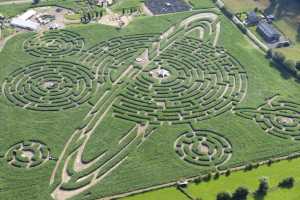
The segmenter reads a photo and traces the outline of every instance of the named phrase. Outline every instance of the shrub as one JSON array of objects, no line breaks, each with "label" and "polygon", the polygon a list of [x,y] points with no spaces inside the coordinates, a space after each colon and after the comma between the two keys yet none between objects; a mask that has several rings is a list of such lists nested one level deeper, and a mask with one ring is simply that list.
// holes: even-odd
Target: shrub
[{"label": "shrub", "polygon": [[249,192],[248,188],[241,186],[242,187],[238,187],[234,192],[232,196],[232,200],[246,200],[249,193]]},{"label": "shrub", "polygon": [[231,200],[231,196],[229,192],[221,192],[217,194],[217,196],[216,200]]},{"label": "shrub", "polygon": [[292,177],[288,177],[284,179],[278,184],[279,187],[284,188],[292,188],[294,185],[295,179]]}]

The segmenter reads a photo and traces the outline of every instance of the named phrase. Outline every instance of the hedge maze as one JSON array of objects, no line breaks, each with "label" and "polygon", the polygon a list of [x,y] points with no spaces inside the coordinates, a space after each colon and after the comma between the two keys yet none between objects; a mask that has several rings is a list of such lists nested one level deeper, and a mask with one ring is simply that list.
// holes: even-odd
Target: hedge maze
[{"label": "hedge maze", "polygon": [[236,109],[236,114],[242,117],[253,120],[262,128],[265,132],[277,137],[284,139],[291,139],[296,141],[300,141],[300,104],[298,103],[282,100],[274,100],[277,96],[275,98],[270,100],[266,103],[256,109],[252,108],[240,108]]},{"label": "hedge maze", "polygon": [[23,168],[31,168],[36,167],[42,164],[48,160],[49,160],[50,152],[48,148],[44,143],[37,141],[24,141],[14,145],[10,148],[6,154],[6,159],[9,164],[14,167]]},{"label": "hedge maze", "polygon": [[84,46],[84,39],[78,34],[70,31],[64,30],[60,30],[58,31],[51,31],[37,34],[30,38],[31,39],[26,40],[23,46],[25,51],[29,54],[36,57],[47,58],[61,58],[66,56],[70,56],[76,54],[80,52]]},{"label": "hedge maze", "polygon": [[106,82],[112,83],[118,78],[134,60],[138,55],[142,49],[148,48],[153,42],[157,40],[159,34],[136,34],[136,35],[120,37],[113,38],[107,41],[104,41],[88,49],[83,51],[80,57],[80,62],[88,66],[92,67],[96,72],[97,81],[99,84],[108,83]]},{"label": "hedge maze", "polygon": [[4,93],[9,101],[16,105],[27,109],[39,111],[58,111],[62,109],[67,109],[75,107],[88,101],[93,93],[93,81],[94,77],[90,70],[82,65],[71,62],[63,61],[39,61],[23,68],[20,68],[13,72],[6,80],[4,84]]},{"label": "hedge maze", "polygon": [[[235,107],[242,99],[246,93],[247,83],[247,76],[245,71],[241,65],[221,47],[214,47],[208,42],[202,42],[196,39],[188,37],[184,38],[173,43],[169,48],[159,55],[141,75],[131,84],[127,88],[121,95],[119,103],[114,106],[115,116],[139,123],[149,122],[154,125],[159,125],[163,122],[168,122],[172,124],[185,123],[192,121],[199,121],[211,118],[219,115]],[[169,72],[170,76],[160,79],[153,77],[150,73],[156,69],[163,69]]]},{"label": "hedge maze", "polygon": [[203,130],[197,130],[199,131],[184,132],[175,142],[175,150],[179,157],[183,160],[191,164],[202,166],[219,166],[223,164],[230,159],[232,151],[231,145],[227,139],[222,136],[211,131]]},{"label": "hedge maze", "polygon": [[[169,139],[174,156],[188,163],[185,167],[194,166],[207,170],[231,166],[237,162],[242,163],[241,159],[233,159],[228,163],[235,151],[238,151],[241,145],[232,145],[234,140],[224,133],[228,128],[220,135],[212,130],[192,129],[195,123],[199,127],[203,121],[218,117],[227,112],[232,112],[242,117],[253,120],[268,133],[281,138],[300,140],[300,104],[287,101],[271,99],[256,109],[252,108],[237,108],[238,104],[243,100],[247,92],[248,76],[243,66],[224,48],[218,45],[220,30],[220,21],[215,13],[198,13],[176,24],[163,33],[149,33],[115,37],[86,48],[84,48],[84,39],[76,33],[68,31],[52,31],[37,35],[24,42],[24,49],[28,54],[37,57],[39,61],[14,71],[6,78],[2,87],[2,92],[11,103],[22,108],[37,111],[61,111],[79,106],[84,103],[89,102],[90,109],[67,142],[53,170],[50,180],[53,198],[64,200],[89,193],[91,188],[99,183],[120,166],[135,151],[154,133],[159,133],[161,127],[176,125],[174,129],[186,130],[186,126],[191,126],[190,130],[179,135],[177,139]],[[25,168],[37,166],[48,159],[49,151],[44,144],[31,141],[13,145],[5,156],[10,165]],[[99,143],[88,142],[96,132],[103,141],[112,143],[103,145],[100,155],[88,150],[86,145]],[[111,128],[109,132],[101,131],[103,127]],[[65,58],[76,54],[76,56]],[[111,124],[107,125],[108,120]]]}]

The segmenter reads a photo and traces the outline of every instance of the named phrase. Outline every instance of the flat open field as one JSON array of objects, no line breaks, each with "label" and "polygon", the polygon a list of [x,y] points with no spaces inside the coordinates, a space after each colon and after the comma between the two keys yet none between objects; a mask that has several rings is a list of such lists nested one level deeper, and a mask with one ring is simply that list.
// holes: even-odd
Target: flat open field
[{"label": "flat open field", "polygon": [[37,34],[31,33],[20,34],[10,40],[0,54],[0,83],[1,87],[0,106],[0,173],[1,182],[0,195],[6,199],[37,199],[76,200],[101,198],[178,180],[182,178],[200,175],[216,169],[222,170],[299,151],[300,133],[299,121],[300,101],[299,84],[284,71],[280,71],[249,43],[239,31],[230,21],[215,10],[206,10],[165,15],[153,17],[143,16],[138,18],[123,30],[96,24],[69,27],[65,30],[45,32]]},{"label": "flat open field", "polygon": [[[232,192],[238,187],[242,185],[250,189],[251,192],[254,192],[258,188],[259,179],[263,177],[267,177],[271,188],[267,195],[264,198],[264,200],[281,200],[286,199],[291,200],[295,200],[299,199],[300,195],[299,189],[300,187],[300,173],[298,167],[300,163],[300,159],[289,161],[282,161],[279,163],[275,163],[270,166],[263,166],[251,171],[243,172],[235,172],[227,177],[222,175],[219,179],[208,182],[203,182],[199,184],[190,184],[186,190],[188,194],[195,198],[200,198],[204,200],[215,200],[218,193],[222,191],[227,191]],[[189,200],[186,196],[174,187],[169,187],[171,188],[167,188],[146,193],[125,198],[121,200],[161,200],[159,199],[170,200],[174,199],[183,200]],[[294,177],[296,183],[292,189],[282,189],[278,187],[278,183],[284,179],[291,176]],[[254,196],[249,196],[248,200],[255,200]]]}]

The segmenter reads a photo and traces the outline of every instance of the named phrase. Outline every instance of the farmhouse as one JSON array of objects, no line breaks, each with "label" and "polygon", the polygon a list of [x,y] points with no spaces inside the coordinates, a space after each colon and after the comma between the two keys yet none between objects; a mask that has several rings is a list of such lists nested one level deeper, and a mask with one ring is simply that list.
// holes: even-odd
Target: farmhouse
[{"label": "farmhouse", "polygon": [[146,0],[145,3],[146,7],[155,15],[162,14],[178,12],[187,11],[191,9],[191,8],[187,3],[182,0]]},{"label": "farmhouse", "polygon": [[263,21],[260,21],[257,27],[258,34],[259,33],[267,42],[272,43],[278,42],[281,36],[281,35],[278,30],[277,30],[271,25]]}]

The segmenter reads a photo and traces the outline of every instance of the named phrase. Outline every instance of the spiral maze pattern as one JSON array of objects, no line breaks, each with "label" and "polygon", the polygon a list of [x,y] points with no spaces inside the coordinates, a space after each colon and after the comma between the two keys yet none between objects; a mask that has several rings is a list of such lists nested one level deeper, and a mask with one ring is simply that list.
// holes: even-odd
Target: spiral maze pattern
[{"label": "spiral maze pattern", "polygon": [[[173,124],[177,124],[203,120],[220,115],[236,106],[242,99],[246,93],[247,87],[247,76],[245,71],[241,65],[221,47],[214,47],[208,42],[201,42],[200,40],[188,37],[184,38],[174,43],[156,59],[151,63],[149,68],[143,71],[136,81],[131,84],[127,87],[126,91],[121,94],[120,100],[114,107],[115,116],[124,119],[140,123],[150,122],[153,125],[161,125],[162,122],[167,122]],[[163,70],[169,75],[162,78],[158,78],[153,75],[153,71],[158,69]]]},{"label": "spiral maze pattern", "polygon": [[24,46],[24,50],[29,54],[36,57],[47,58],[62,58],[62,57],[74,55],[80,52],[84,46],[84,39],[78,34],[70,31],[64,30],[57,31],[52,31],[46,32],[39,34],[37,34],[25,41]]},{"label": "spiral maze pattern", "polygon": [[178,156],[183,160],[191,164],[199,166],[220,166],[230,159],[232,152],[231,144],[229,143],[227,139],[220,135],[210,131],[204,130],[199,130],[194,132],[186,132],[180,136],[178,138],[175,142],[175,150]]},{"label": "spiral maze pattern", "polygon": [[252,108],[240,108],[236,109],[238,115],[245,118],[250,119],[254,119],[257,124],[266,132],[274,136],[284,139],[291,139],[296,141],[300,141],[300,104],[293,102],[286,101],[282,100],[274,101],[265,104],[256,109]]},{"label": "spiral maze pattern", "polygon": [[31,168],[39,166],[46,162],[48,159],[49,161],[50,151],[47,146],[43,143],[38,141],[24,141],[14,145],[10,148],[6,154],[6,159],[8,163],[12,166],[19,168]]},{"label": "spiral maze pattern", "polygon": [[39,111],[59,111],[59,110],[72,108],[84,103],[90,99],[93,92],[93,81],[94,77],[92,72],[88,68],[76,63],[64,61],[41,61],[22,68],[20,68],[13,72],[6,80],[4,84],[4,93],[10,102],[16,105],[27,109]]}]

